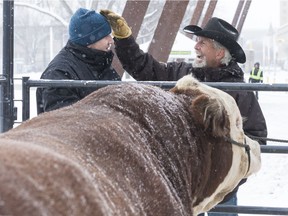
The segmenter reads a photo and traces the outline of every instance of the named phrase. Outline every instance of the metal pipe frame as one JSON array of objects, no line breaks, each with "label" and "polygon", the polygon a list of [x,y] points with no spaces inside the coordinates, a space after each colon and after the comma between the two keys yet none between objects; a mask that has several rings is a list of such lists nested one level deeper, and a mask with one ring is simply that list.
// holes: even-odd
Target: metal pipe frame
[{"label": "metal pipe frame", "polygon": [[[29,77],[23,77],[22,81],[23,105],[23,121],[29,119],[30,111],[30,88],[33,87],[45,88],[46,87],[93,87],[100,88],[104,87],[108,85],[115,85],[127,83],[138,83],[157,86],[166,90],[168,90],[175,86],[176,82],[166,81],[157,81],[159,82],[151,81],[100,81],[68,80],[30,80]],[[243,206],[218,205],[209,212],[217,212],[251,214],[281,215],[287,215],[288,211],[288,208],[275,207]],[[263,84],[241,83],[232,83],[206,82],[207,85],[223,90],[246,90],[277,91],[288,91],[288,84]],[[273,153],[288,154],[288,146],[264,145],[260,145],[261,153]]]},{"label": "metal pipe frame", "polygon": [[[127,83],[134,83],[154,85],[162,88],[166,90],[172,88],[176,85],[177,81],[117,81],[83,80],[52,80],[46,79],[34,80],[30,80],[29,77],[23,77],[23,80],[27,86],[32,87],[90,87],[94,87],[99,88],[104,87],[108,85],[122,84]],[[239,83],[231,82],[233,83],[227,82],[202,82],[202,83],[210,86],[216,88],[223,90],[258,91],[288,91],[288,84],[284,84],[279,83],[275,84],[253,83]]]},{"label": "metal pipe frame", "polygon": [[251,206],[241,206],[223,205],[217,205],[212,209],[208,212],[215,212],[222,213],[220,212],[231,213],[250,214],[256,214],[275,215],[288,215],[288,208],[272,207]]},{"label": "metal pipe frame", "polygon": [[3,3],[3,75],[7,81],[2,80],[1,91],[1,113],[0,132],[5,132],[12,128],[15,120],[14,105],[13,76],[13,68],[14,38],[14,0],[6,1],[4,0]]}]

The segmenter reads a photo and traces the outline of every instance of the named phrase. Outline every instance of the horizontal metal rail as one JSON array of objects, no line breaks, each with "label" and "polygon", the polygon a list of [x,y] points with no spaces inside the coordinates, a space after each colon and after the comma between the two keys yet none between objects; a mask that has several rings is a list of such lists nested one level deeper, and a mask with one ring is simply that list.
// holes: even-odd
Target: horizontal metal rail
[{"label": "horizontal metal rail", "polygon": [[286,146],[282,145],[284,146],[268,145],[262,145],[260,146],[261,150],[261,153],[273,153],[288,154],[288,148],[287,144]]},{"label": "horizontal metal rail", "polygon": [[[85,87],[91,87],[100,88],[104,87],[108,85],[115,85],[127,83],[136,83],[152,85],[160,87],[164,89],[171,89],[176,85],[176,81],[107,81],[85,80],[50,80],[46,79],[34,80],[27,79],[27,77],[22,77],[26,79],[26,83],[27,87]],[[288,91],[288,84],[274,84],[252,83],[238,83],[232,82],[234,83],[222,82],[203,82],[203,83],[216,88],[223,90],[239,90],[262,91]]]},{"label": "horizontal metal rail", "polygon": [[220,212],[231,213],[250,214],[256,214],[275,215],[288,215],[288,208],[273,207],[269,207],[251,206],[243,206],[221,205],[217,205],[212,209],[208,212],[217,212],[222,213]]},{"label": "horizontal metal rail", "polygon": [[7,82],[6,76],[5,78],[3,75],[2,75],[0,75],[0,85]]},{"label": "horizontal metal rail", "polygon": [[[127,83],[137,83],[150,85],[157,86],[161,88],[166,90],[170,89],[174,87],[176,83],[175,81],[116,81],[82,80],[52,80],[46,79],[34,80],[30,80],[29,77],[22,77],[22,97],[23,103],[22,122],[30,118],[30,98],[29,93],[31,87],[37,87],[41,88],[50,87],[59,87],[74,88],[93,87],[97,89],[110,85],[117,85]],[[227,90],[234,91],[232,90],[263,91],[288,91],[288,84],[278,84],[240,83],[215,82],[204,82],[204,84],[223,90]]]}]

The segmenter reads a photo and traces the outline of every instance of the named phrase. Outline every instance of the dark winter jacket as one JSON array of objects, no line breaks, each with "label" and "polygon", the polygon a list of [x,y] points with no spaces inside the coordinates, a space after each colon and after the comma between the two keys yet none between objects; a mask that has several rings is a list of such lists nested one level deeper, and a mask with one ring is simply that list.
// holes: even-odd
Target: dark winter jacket
[{"label": "dark winter jacket", "polygon": [[[231,61],[229,65],[218,68],[193,68],[191,63],[180,62],[175,62],[161,63],[154,59],[151,55],[140,50],[138,45],[132,36],[126,39],[115,39],[115,49],[118,57],[122,64],[124,69],[134,78],[139,81],[176,81],[186,75],[191,74],[199,80],[206,82],[244,82],[244,73],[235,61]],[[247,91],[226,91],[234,97],[241,113],[241,114],[245,120],[243,126],[246,135],[252,135],[258,137],[267,137],[267,129],[265,119],[259,104],[253,92]],[[264,143],[266,142],[262,141],[260,142]]]},{"label": "dark winter jacket", "polygon": [[[120,76],[117,73],[111,66],[114,54],[110,51],[108,52],[92,49],[75,44],[68,41],[66,45],[55,57],[50,63],[47,68],[42,74],[41,79],[46,79],[59,80],[63,79],[72,80],[121,80]],[[70,105],[83,98],[95,90],[95,88],[70,88],[38,88],[36,93],[37,105],[37,110],[38,114],[44,112],[60,108],[65,106]]]},{"label": "dark winter jacket", "polygon": [[[187,74],[191,74],[199,80],[206,82],[244,82],[244,73],[235,61],[231,61],[228,66],[223,66],[219,68],[193,68],[192,63],[178,62],[161,63],[154,59],[151,55],[140,50],[138,45],[132,36],[126,39],[115,39],[115,47],[116,53],[124,69],[134,78],[139,81],[141,80],[160,81],[176,81]],[[235,99],[241,113],[241,114],[245,120],[243,123],[243,128],[246,135],[252,135],[259,138],[259,142],[266,145],[265,141],[260,139],[260,137],[267,137],[267,128],[265,119],[259,104],[253,92],[245,91],[225,91]],[[229,200],[233,194],[236,194],[240,185],[247,181],[244,178],[237,187],[231,193],[227,195],[223,201],[224,202]]]}]

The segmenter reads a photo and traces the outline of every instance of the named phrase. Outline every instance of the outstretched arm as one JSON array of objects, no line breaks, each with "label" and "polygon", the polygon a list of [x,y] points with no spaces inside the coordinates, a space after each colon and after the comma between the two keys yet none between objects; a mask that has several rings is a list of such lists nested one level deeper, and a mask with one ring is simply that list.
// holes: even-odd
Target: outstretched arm
[{"label": "outstretched arm", "polygon": [[109,22],[113,31],[112,34],[114,35],[115,45],[115,50],[118,57],[123,67],[131,76],[137,80],[162,81],[175,81],[191,72],[191,64],[183,62],[181,63],[172,62],[168,63],[159,62],[151,55],[142,51],[132,35],[131,29],[123,17],[118,15],[113,12],[109,10],[101,10],[100,12]]}]

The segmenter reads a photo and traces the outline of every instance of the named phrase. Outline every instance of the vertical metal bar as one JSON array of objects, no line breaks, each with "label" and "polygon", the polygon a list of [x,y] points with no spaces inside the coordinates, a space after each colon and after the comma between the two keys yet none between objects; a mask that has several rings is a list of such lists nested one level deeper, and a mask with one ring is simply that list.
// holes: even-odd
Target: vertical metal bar
[{"label": "vertical metal bar", "polygon": [[4,131],[3,128],[4,122],[3,109],[4,111],[3,104],[3,93],[4,85],[2,82],[0,85],[0,109],[1,113],[0,118],[0,133]]},{"label": "vertical metal bar", "polygon": [[[192,17],[189,25],[199,25],[199,23],[201,16],[203,12],[206,1],[207,0],[200,0],[202,1],[197,1],[197,3],[195,9],[194,9]],[[193,39],[194,35],[192,34],[185,34],[188,38]]]},{"label": "vertical metal bar", "polygon": [[233,26],[236,27],[239,20],[242,9],[244,5],[244,0],[239,0],[239,1],[234,17],[232,23]]},{"label": "vertical metal bar", "polygon": [[214,11],[218,2],[218,0],[210,0],[205,16],[202,22],[201,27],[204,27],[212,16],[213,16]]},{"label": "vertical metal bar", "polygon": [[[132,33],[135,38],[137,38],[142,23],[150,2],[149,0],[143,0],[137,1],[127,0],[122,16],[123,16],[129,25],[132,29]],[[117,56],[116,55],[114,56],[113,65],[114,69],[118,72],[120,76],[123,74],[124,70]]]},{"label": "vertical metal bar", "polygon": [[203,11],[206,1],[207,0],[203,0],[201,1],[197,1],[197,4],[195,9],[191,20],[190,25],[198,25],[199,21]]},{"label": "vertical metal bar", "polygon": [[148,52],[156,59],[159,61],[165,62],[167,61],[173,45],[181,23],[185,13],[187,6],[189,2],[188,0],[175,1],[167,0],[164,6],[163,10],[153,37],[153,43],[150,44]]},{"label": "vertical metal bar", "polygon": [[6,1],[4,0],[3,3],[3,76],[6,77],[7,82],[3,86],[2,98],[3,104],[3,110],[1,110],[3,117],[3,127],[1,132],[4,132],[12,128],[14,123],[14,114],[13,109],[14,105],[13,80],[13,61],[14,39],[13,41],[14,35],[14,0]]},{"label": "vertical metal bar", "polygon": [[132,33],[135,38],[137,38],[142,23],[150,2],[149,0],[141,1],[134,1],[128,0],[125,6],[125,8],[122,15],[127,21],[127,22],[132,29]]},{"label": "vertical metal bar", "polygon": [[30,118],[30,86],[26,84],[29,79],[29,77],[22,77],[22,122]]},{"label": "vertical metal bar", "polygon": [[237,29],[239,33],[241,33],[243,26],[249,10],[252,0],[246,0],[246,2],[244,8],[240,17],[240,20],[237,26]]}]

